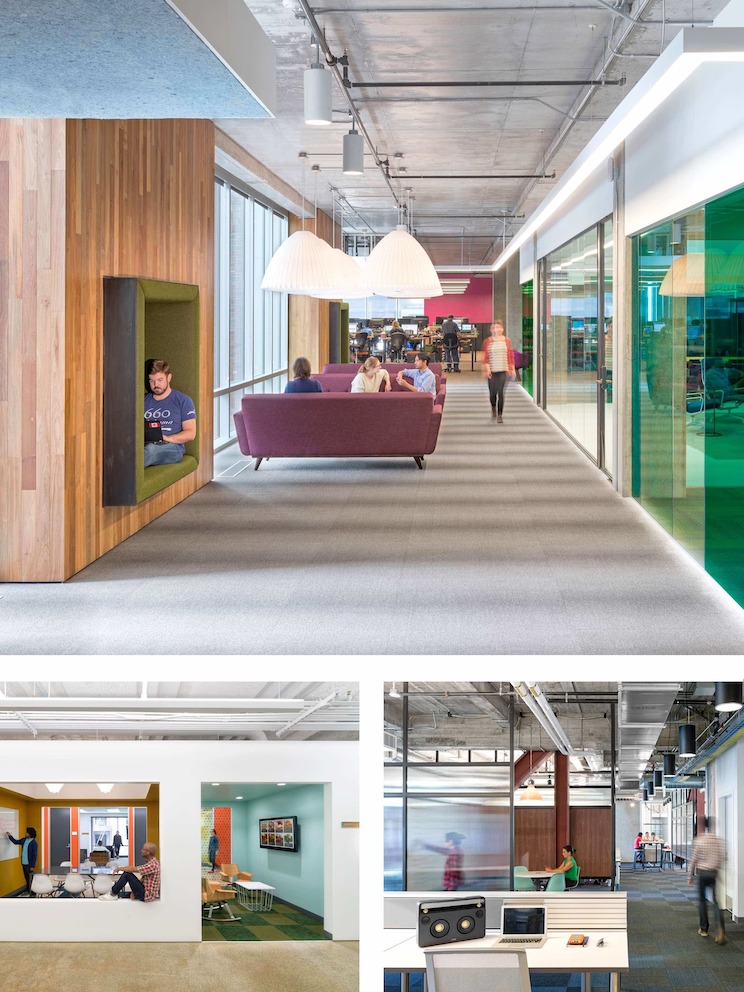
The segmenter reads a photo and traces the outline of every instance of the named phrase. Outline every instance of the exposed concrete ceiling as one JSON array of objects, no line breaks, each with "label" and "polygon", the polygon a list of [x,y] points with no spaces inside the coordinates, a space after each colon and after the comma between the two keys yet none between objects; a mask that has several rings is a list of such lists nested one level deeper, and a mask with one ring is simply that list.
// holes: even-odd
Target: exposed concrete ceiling
[{"label": "exposed concrete ceiling", "polygon": [[[618,768],[617,786],[620,791],[636,792],[644,769],[660,763],[662,753],[678,751],[677,726],[689,718],[702,730],[713,720],[713,683],[542,682],[538,685],[576,753],[570,766],[574,772],[609,771],[611,754],[611,706],[616,703]],[[516,711],[515,750],[528,752],[553,751],[557,745],[509,683],[433,683],[408,683],[409,716],[408,733],[409,750],[420,752],[468,750],[482,751],[509,750],[508,704],[512,701]],[[402,700],[389,697],[390,683],[386,685],[385,712],[386,743],[401,750]],[[396,690],[403,692],[403,683],[396,683]]]},{"label": "exposed concrete ceiling", "polygon": [[304,683],[130,682],[0,682],[0,737],[9,739],[186,740],[358,740],[359,703],[357,683],[308,682]]},{"label": "exposed concrete ceiling", "polygon": [[[248,0],[249,7],[276,47],[278,88],[277,119],[264,121],[218,121],[219,126],[295,188],[303,184],[299,151],[308,152],[308,165],[319,165],[318,206],[331,213],[331,186],[345,197],[345,228],[359,232],[387,233],[397,223],[396,198],[406,203],[411,188],[414,230],[436,265],[481,265],[494,262],[502,247],[537,207],[588,141],[684,23],[706,24],[726,5],[722,0],[640,0],[615,6],[602,0],[539,2],[532,0],[412,0],[380,3],[352,0],[309,6],[335,58],[348,54],[350,89],[333,82],[334,124],[329,127],[306,127],[303,118],[303,71],[311,63],[311,34],[308,22],[300,16],[301,0]],[[378,159],[389,161],[389,184],[368,147],[363,178],[342,175],[342,136],[349,128],[347,93],[351,96]],[[570,80],[604,80],[607,85],[558,84]],[[307,191],[311,200],[316,190],[308,168]],[[434,82],[464,83],[460,86],[433,87]],[[414,178],[434,175],[472,178]],[[626,76],[625,86],[613,85]]]}]

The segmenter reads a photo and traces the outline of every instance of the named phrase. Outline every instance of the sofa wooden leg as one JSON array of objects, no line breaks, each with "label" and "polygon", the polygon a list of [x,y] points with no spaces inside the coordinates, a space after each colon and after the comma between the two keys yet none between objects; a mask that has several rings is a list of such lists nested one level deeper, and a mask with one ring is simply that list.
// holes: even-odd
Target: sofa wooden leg
[{"label": "sofa wooden leg", "polygon": [[423,470],[425,466],[424,457],[422,456],[413,456],[418,468]]},{"label": "sofa wooden leg", "polygon": [[261,463],[263,459],[262,457],[256,457],[255,463],[254,466],[254,471],[258,470],[259,466]]}]

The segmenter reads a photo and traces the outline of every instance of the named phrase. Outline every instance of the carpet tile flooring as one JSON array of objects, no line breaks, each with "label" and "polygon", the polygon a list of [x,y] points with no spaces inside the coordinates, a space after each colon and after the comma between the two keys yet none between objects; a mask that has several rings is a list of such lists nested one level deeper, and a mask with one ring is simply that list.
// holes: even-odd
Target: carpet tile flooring
[{"label": "carpet tile flooring", "polygon": [[207,941],[280,941],[311,940],[326,940],[322,922],[300,910],[275,899],[271,911],[263,912],[254,912],[241,906],[237,901],[232,901],[230,905],[235,916],[240,917],[240,923],[220,921],[220,913],[216,912],[213,920],[202,920],[202,940]]}]

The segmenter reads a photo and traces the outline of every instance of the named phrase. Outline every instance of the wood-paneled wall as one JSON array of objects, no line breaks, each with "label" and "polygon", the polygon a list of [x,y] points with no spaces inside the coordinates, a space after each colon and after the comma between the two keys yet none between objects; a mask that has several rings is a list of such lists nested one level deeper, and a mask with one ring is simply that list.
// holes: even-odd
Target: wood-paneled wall
[{"label": "wood-paneled wall", "polygon": [[0,119],[0,581],[58,580],[64,577],[63,541],[64,437],[65,153],[65,121],[53,119]]},{"label": "wood-paneled wall", "polygon": [[610,846],[611,826],[611,809],[607,807],[570,807],[570,844],[576,849],[576,860],[581,869],[581,877],[613,877],[613,853]]},{"label": "wood-paneled wall", "polygon": [[[206,120],[68,120],[67,125],[67,183],[65,401],[65,575],[74,574],[212,479],[214,264],[214,125]],[[137,507],[102,507],[102,276],[138,276],[197,284],[200,288],[201,375],[200,420],[201,461],[197,471]],[[173,369],[173,386],[178,389],[178,368]]]},{"label": "wood-paneled wall", "polygon": [[514,853],[515,865],[523,865],[530,869],[538,870],[547,865],[555,867],[555,807],[533,808],[522,808],[517,804],[515,808],[515,830]]}]

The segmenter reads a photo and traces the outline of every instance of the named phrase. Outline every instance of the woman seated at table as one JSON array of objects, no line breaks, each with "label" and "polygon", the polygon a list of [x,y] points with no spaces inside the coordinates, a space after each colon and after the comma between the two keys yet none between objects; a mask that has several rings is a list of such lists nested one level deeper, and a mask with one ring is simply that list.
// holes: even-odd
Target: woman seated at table
[{"label": "woman seated at table", "polygon": [[363,364],[351,384],[350,393],[361,393],[378,392],[383,381],[385,393],[391,391],[391,385],[388,371],[382,368],[378,358],[370,356]]},{"label": "woman seated at table", "polygon": [[294,379],[285,386],[284,393],[298,393],[323,392],[321,383],[316,380],[311,378],[311,366],[309,360],[304,357],[298,357],[293,364],[293,371]]},{"label": "woman seated at table", "polygon": [[574,857],[574,850],[569,844],[562,848],[563,861],[559,867],[553,869],[546,865],[544,870],[551,874],[562,873],[565,875],[565,884],[567,889],[575,887],[578,883],[579,868]]}]

